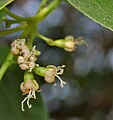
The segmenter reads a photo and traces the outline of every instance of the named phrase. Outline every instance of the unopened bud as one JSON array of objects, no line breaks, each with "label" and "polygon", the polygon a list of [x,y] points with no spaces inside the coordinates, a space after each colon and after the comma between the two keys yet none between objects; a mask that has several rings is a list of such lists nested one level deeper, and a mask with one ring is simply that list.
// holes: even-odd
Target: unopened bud
[{"label": "unopened bud", "polygon": [[24,62],[24,57],[22,56],[18,56],[17,61],[18,64],[20,64]]},{"label": "unopened bud", "polygon": [[29,60],[33,62],[35,62],[37,59],[35,55],[33,55],[29,57]]},{"label": "unopened bud", "polygon": [[21,54],[23,54],[23,56],[28,56],[30,53],[30,51],[28,47],[24,45],[21,50]]},{"label": "unopened bud", "polygon": [[19,67],[23,70],[27,70],[28,69],[28,65],[24,63],[20,64]]},{"label": "unopened bud", "polygon": [[11,50],[12,54],[17,55],[19,54],[19,49],[15,47],[12,47]]}]

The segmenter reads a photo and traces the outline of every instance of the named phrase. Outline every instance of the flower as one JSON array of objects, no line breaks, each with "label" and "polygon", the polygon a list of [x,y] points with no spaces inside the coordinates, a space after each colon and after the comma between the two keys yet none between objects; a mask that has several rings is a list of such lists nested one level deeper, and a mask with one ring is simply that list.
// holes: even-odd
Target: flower
[{"label": "flower", "polygon": [[20,88],[21,92],[22,90],[22,95],[27,95],[21,103],[21,107],[22,111],[26,111],[24,109],[24,102],[27,101],[27,104],[28,108],[31,108],[32,106],[29,102],[31,98],[36,99],[35,91],[36,93],[36,91],[39,92],[40,91],[38,83],[37,84],[36,80],[28,80],[26,81],[21,83]]},{"label": "flower", "polygon": [[82,37],[74,38],[73,36],[69,35],[70,36],[66,36],[65,39],[64,49],[69,52],[71,52],[75,50],[77,45],[78,46],[85,44],[87,47],[88,45],[84,40]]},{"label": "flower", "polygon": [[67,83],[66,82],[62,80],[59,76],[60,75],[62,75],[64,71],[64,69],[62,69],[66,66],[65,65],[59,66],[57,67],[53,65],[51,65],[47,66],[48,69],[45,73],[45,77],[44,78],[47,83],[53,83],[54,81],[55,84],[53,85],[56,85],[55,80],[55,77],[57,77],[60,82],[61,87],[63,88],[65,86],[63,85]]}]

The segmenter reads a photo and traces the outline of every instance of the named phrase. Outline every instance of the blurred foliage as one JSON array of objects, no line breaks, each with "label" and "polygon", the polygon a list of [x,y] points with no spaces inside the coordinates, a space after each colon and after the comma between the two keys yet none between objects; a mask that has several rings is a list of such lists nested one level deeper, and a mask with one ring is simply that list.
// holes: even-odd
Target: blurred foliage
[{"label": "blurred foliage", "polygon": [[108,1],[104,0],[103,1],[99,0],[84,0],[86,1],[82,0],[68,0],[75,8],[79,10],[87,16],[95,21],[99,23],[105,27],[111,29],[113,32],[113,22],[112,20],[113,16],[112,12],[113,14],[113,8],[112,10],[113,6],[113,1],[111,0],[106,0]]}]

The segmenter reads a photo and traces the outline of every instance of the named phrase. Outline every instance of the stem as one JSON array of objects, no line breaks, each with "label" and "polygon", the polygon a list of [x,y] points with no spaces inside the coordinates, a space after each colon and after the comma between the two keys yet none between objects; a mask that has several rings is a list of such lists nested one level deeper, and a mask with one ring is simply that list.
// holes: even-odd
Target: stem
[{"label": "stem", "polygon": [[34,80],[34,77],[32,72],[26,71],[25,70],[24,77],[24,82],[28,80]]},{"label": "stem", "polygon": [[6,30],[0,31],[0,36],[2,36],[14,33],[25,29],[26,25],[20,25],[22,26],[18,26],[18,27]]},{"label": "stem", "polygon": [[34,17],[29,17],[27,18],[21,17],[13,13],[8,9],[7,9],[5,6],[2,10],[7,14],[13,18],[20,21],[28,21],[34,19]]},{"label": "stem", "polygon": [[46,16],[47,18],[47,15],[51,12],[60,4],[62,0],[54,0],[54,1],[50,3],[47,7],[43,8],[41,11],[36,14],[35,18],[37,22],[38,22],[42,21]]},{"label": "stem", "polygon": [[31,27],[30,31],[31,31],[29,35],[29,39],[28,39],[27,43],[30,48],[30,49],[34,46],[31,44],[33,44],[36,33],[37,29],[37,24],[35,24],[31,25]]},{"label": "stem", "polygon": [[0,70],[0,82],[4,74],[8,68],[11,64],[13,62],[11,62],[13,58],[13,55],[10,51],[5,61],[1,67]]},{"label": "stem", "polygon": [[48,0],[42,0],[41,4],[40,5],[39,10],[36,12],[38,13],[44,8],[46,3],[47,3]]},{"label": "stem", "polygon": [[13,20],[9,19],[5,17],[2,17],[3,22],[5,22],[6,29],[7,28],[11,28],[9,27],[13,24],[21,24],[22,22],[23,21]]},{"label": "stem", "polygon": [[26,38],[26,37],[29,33],[31,29],[31,26],[29,24],[25,29],[23,33],[21,34],[19,38],[21,39]]},{"label": "stem", "polygon": [[42,35],[43,34],[37,33],[36,36],[37,36],[48,44],[50,45],[54,45],[53,44],[54,41],[51,39]]}]

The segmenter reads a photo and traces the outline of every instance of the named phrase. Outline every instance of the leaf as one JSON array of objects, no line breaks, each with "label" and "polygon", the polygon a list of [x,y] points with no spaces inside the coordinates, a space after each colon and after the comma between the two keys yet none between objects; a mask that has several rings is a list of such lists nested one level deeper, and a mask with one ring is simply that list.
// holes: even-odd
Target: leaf
[{"label": "leaf", "polygon": [[9,4],[15,0],[0,0],[0,11],[2,9]]},{"label": "leaf", "polygon": [[79,10],[87,16],[98,23],[107,28],[113,31],[113,0],[68,0],[70,4],[72,4],[75,8]]},{"label": "leaf", "polygon": [[0,11],[0,26],[1,28],[2,19],[3,14],[4,16],[4,12],[2,11]]},{"label": "leaf", "polygon": [[[17,66],[12,65],[8,70],[2,80],[0,84],[0,120],[48,120],[48,117],[47,112],[45,108],[43,100],[40,93],[37,93],[37,99],[35,100],[30,100],[30,103],[32,103],[32,108],[30,109],[29,110],[25,104],[25,112],[22,112],[21,109],[21,102],[24,98],[26,96],[22,96],[20,91],[19,88],[20,85],[23,79],[23,74],[20,69],[19,70]],[[5,47],[0,47],[0,58],[3,58],[0,61],[0,65],[2,64],[3,60],[7,55],[9,51],[9,48]]]}]

